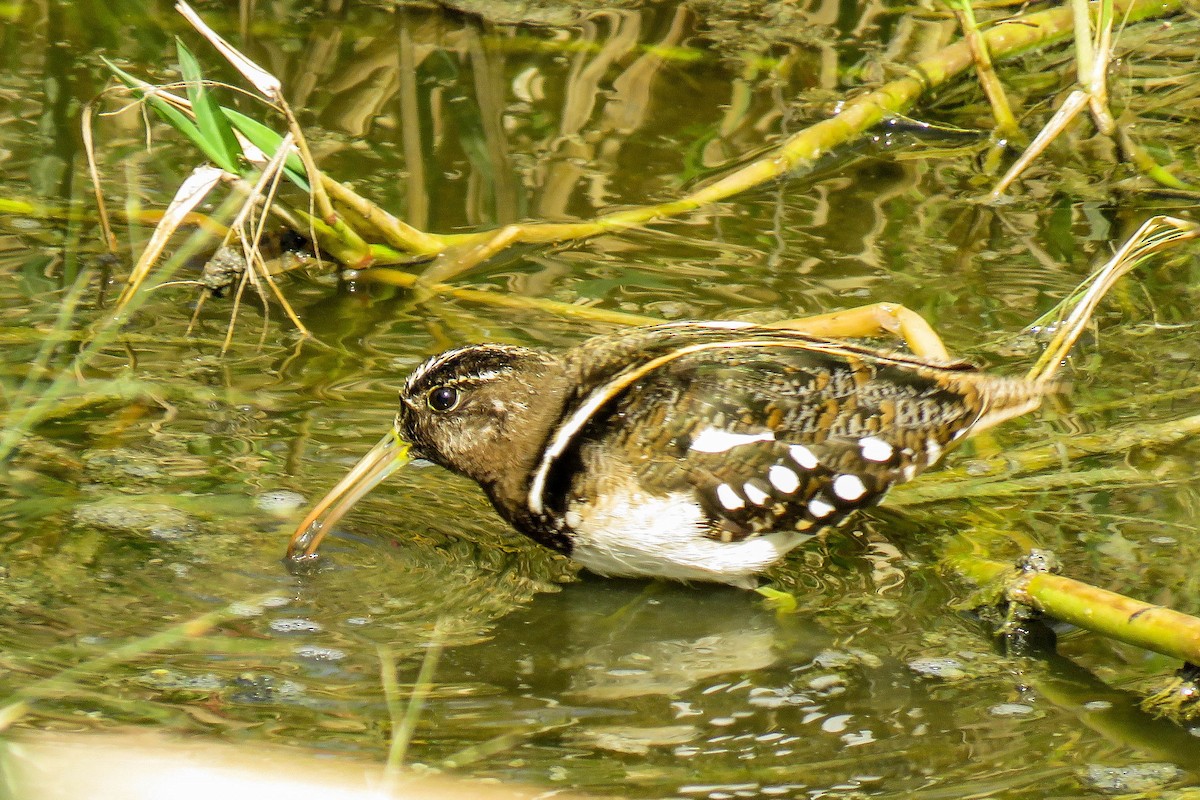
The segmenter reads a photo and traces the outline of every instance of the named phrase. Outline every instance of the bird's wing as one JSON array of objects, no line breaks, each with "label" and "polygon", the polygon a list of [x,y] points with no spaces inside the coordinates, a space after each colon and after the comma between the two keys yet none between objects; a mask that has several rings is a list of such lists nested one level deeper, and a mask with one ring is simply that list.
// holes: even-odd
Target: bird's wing
[{"label": "bird's wing", "polygon": [[615,400],[608,414],[597,415],[583,437],[599,439],[628,458],[642,486],[655,493],[669,493],[689,487],[708,514],[712,537],[735,541],[758,533],[790,529],[811,530],[838,522],[852,510],[877,503],[890,486],[908,480],[938,460],[946,448],[968,429],[980,411],[973,395],[949,390],[934,379],[853,356],[840,357],[792,348],[766,347],[725,353],[719,360],[697,353],[663,365]]},{"label": "bird's wing", "polygon": [[600,452],[627,463],[642,490],[661,496],[690,491],[706,512],[710,537],[734,541],[772,530],[812,530],[837,522],[852,510],[876,502],[891,485],[907,480],[939,459],[942,451],[965,433],[982,412],[984,401],[965,374],[980,375],[963,364],[942,365],[762,328],[713,332],[685,328],[668,349],[661,342],[621,368],[584,386],[552,437],[532,487],[530,504],[557,504],[555,494],[566,489],[554,481],[555,469],[571,470],[570,461],[584,451]]}]

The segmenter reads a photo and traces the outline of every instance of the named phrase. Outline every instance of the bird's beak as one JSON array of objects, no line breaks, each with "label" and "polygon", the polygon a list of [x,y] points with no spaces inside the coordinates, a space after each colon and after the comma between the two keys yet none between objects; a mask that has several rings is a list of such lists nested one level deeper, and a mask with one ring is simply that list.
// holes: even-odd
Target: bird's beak
[{"label": "bird's beak", "polygon": [[322,539],[353,505],[395,470],[411,461],[409,442],[403,439],[398,429],[394,426],[311,511],[295,531],[288,545],[286,556],[288,560],[301,561],[313,558]]}]

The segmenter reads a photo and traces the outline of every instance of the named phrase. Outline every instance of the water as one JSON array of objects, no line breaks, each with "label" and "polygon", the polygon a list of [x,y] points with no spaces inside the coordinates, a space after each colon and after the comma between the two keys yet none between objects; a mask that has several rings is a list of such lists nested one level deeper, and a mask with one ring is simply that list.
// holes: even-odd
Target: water
[{"label": "water", "polygon": [[[283,279],[284,292],[321,345],[304,342],[278,308],[244,300],[228,355],[219,355],[232,308],[228,298],[206,302],[189,337],[195,287],[160,288],[96,357],[9,462],[0,509],[0,689],[8,694],[92,658],[102,660],[33,704],[20,726],[77,730],[132,724],[244,743],[269,742],[382,761],[390,739],[379,659],[392,655],[405,694],[431,646],[443,650],[407,761],[449,771],[612,797],[1094,796],[1112,768],[1154,762],[1194,770],[1200,747],[1195,731],[1148,717],[1136,704],[1179,664],[1079,632],[1062,636],[1057,652],[1007,653],[955,605],[967,588],[938,568],[938,553],[967,534],[981,536],[1002,560],[1037,545],[1054,550],[1070,575],[1191,613],[1197,611],[1194,445],[1186,441],[1128,456],[1141,478],[881,510],[803,549],[770,577],[797,596],[798,613],[778,616],[745,591],[598,580],[507,530],[472,484],[436,468],[410,465],[363,502],[324,545],[322,569],[291,575],[280,558],[305,504],[319,498],[389,426],[397,385],[416,362],[445,347],[491,339],[560,349],[611,327],[603,322],[439,297],[419,304],[405,291],[362,280],[338,282],[315,265]],[[282,78],[324,168],[419,227],[446,233],[531,218],[570,219],[678,194],[828,113],[845,87],[935,46],[953,32],[942,22],[871,7],[787,7],[789,33],[682,4],[615,10],[563,28],[499,25],[452,13],[357,3],[334,10],[280,2],[246,20],[205,7],[208,20]],[[662,318],[786,318],[879,301],[903,302],[928,317],[952,349],[1020,374],[1036,344],[1009,338],[1073,287],[1159,200],[1104,191],[1109,168],[1056,155],[1054,171],[1034,173],[1010,207],[974,205],[990,183],[976,168],[985,140],[897,131],[837,154],[814,175],[793,177],[656,226],[561,247],[520,247],[456,280],[466,286]],[[106,84],[100,52],[152,80],[171,80],[172,36],[183,35],[213,73],[235,80],[164,2],[14,6],[0,31],[0,188],[4,199],[91,211],[78,130],[80,107]],[[1166,421],[1195,413],[1195,255],[1144,271],[1117,290],[1070,368],[1070,394],[949,458],[952,467],[995,452],[1142,421]],[[9,422],[66,365],[129,266],[108,272],[95,222],[18,207],[0,216],[3,379]],[[112,206],[130,213],[162,207],[199,157],[161,126],[147,154],[138,114],[98,121],[100,161]],[[119,646],[234,604],[219,625],[135,658],[103,660]],[[925,113],[928,121],[967,127],[987,125],[968,86]],[[44,371],[35,365],[77,274],[85,291]],[[118,222],[119,256],[130,260],[148,231]],[[1124,453],[1061,467],[1074,472],[1126,464]],[[1190,771],[1160,781],[1187,786]]]}]

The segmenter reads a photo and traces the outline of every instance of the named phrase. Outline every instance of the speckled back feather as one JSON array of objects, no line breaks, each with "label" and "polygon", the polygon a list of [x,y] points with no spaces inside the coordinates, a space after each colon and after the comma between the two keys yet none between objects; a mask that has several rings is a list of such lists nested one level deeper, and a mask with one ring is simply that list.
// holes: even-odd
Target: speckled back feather
[{"label": "speckled back feather", "polygon": [[560,525],[566,508],[620,481],[635,480],[640,489],[662,497],[692,491],[708,518],[707,536],[718,541],[740,541],[757,534],[783,530],[811,532],[839,521],[853,510],[877,502],[890,486],[906,481],[938,461],[947,448],[972,433],[1037,407],[1042,392],[1024,381],[986,375],[967,362],[939,363],[783,330],[692,323],[661,326],[618,334],[566,355],[567,373],[573,377],[572,395],[531,479],[530,512]]}]

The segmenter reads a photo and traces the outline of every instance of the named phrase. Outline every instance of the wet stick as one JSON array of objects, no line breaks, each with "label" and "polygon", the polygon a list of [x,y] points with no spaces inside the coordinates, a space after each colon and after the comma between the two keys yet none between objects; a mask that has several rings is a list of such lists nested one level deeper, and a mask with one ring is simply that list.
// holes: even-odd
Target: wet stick
[{"label": "wet stick", "polygon": [[996,561],[971,556],[951,555],[944,562],[956,572],[983,586],[991,585],[1009,600],[1037,610],[1057,619],[1105,636],[1191,663],[1200,663],[1200,619],[1160,606],[1147,603],[1066,577],[1048,572],[1022,570]]},{"label": "wet stick", "polygon": [[1200,414],[1165,422],[1140,424],[1070,437],[1059,441],[1006,451],[985,459],[978,459],[964,466],[941,470],[925,475],[921,485],[908,484],[896,488],[890,500],[912,497],[916,503],[948,496],[938,484],[944,484],[948,487],[960,482],[1001,477],[1007,478],[1035,472],[1062,465],[1065,460],[1121,453],[1140,447],[1160,447],[1179,442],[1200,434]]}]

